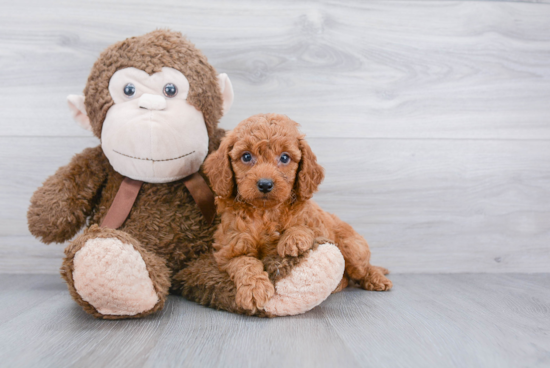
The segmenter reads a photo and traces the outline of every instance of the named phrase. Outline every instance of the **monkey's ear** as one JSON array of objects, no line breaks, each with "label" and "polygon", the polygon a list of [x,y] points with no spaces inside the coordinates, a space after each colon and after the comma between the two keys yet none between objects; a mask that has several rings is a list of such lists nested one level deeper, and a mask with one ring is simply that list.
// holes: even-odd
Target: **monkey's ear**
[{"label": "monkey's ear", "polygon": [[89,119],[86,113],[84,102],[85,101],[85,97],[81,95],[68,95],[67,98],[68,105],[70,110],[71,110],[73,119],[78,122],[80,126],[87,130],[92,131],[92,127]]},{"label": "monkey's ear", "polygon": [[222,114],[225,115],[230,109],[233,103],[234,97],[233,87],[229,78],[226,73],[222,73],[218,75],[218,81],[222,95],[223,103],[223,107]]}]

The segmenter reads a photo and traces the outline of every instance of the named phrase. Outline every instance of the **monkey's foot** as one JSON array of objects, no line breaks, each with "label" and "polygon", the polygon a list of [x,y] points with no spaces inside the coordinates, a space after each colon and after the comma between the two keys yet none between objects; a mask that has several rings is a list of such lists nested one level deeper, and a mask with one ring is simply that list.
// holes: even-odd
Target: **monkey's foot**
[{"label": "monkey's foot", "polygon": [[[120,231],[92,227],[67,248],[62,273],[68,284],[73,298],[88,312],[97,317],[111,319],[143,316],[162,308],[169,287],[168,270],[161,259],[150,253],[143,250],[137,241],[127,234]],[[95,233],[99,233],[100,237],[95,237]]]},{"label": "monkey's foot", "polygon": [[342,280],[345,266],[344,258],[338,248],[334,245],[329,243],[319,245],[317,249],[311,251],[304,261],[294,268],[289,275],[276,283],[276,293],[267,303],[264,308],[265,311],[274,316],[283,316],[300,314],[309,311],[321,303],[335,290]]},{"label": "monkey's foot", "polygon": [[97,238],[88,240],[82,249],[77,252],[74,259],[74,268],[73,277],[76,289],[82,298],[96,308],[100,313],[110,315],[134,315],[153,308],[158,299],[151,280],[146,269],[146,265],[139,253],[130,244],[126,244],[115,238]]}]

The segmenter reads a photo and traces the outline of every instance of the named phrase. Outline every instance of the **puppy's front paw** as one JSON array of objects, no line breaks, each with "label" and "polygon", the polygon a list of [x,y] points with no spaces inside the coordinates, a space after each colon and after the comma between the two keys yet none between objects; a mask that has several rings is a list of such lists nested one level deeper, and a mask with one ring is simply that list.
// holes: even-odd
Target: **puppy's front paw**
[{"label": "puppy's front paw", "polygon": [[250,277],[247,282],[237,286],[236,300],[236,304],[243,309],[255,312],[258,309],[263,309],[265,304],[271,299],[275,292],[274,286],[269,279],[267,273],[263,272],[262,274]]},{"label": "puppy's front paw", "polygon": [[296,257],[313,247],[313,240],[314,240],[312,231],[300,230],[296,230],[292,231],[286,232],[285,233],[280,240],[277,249],[278,253],[281,257],[290,256]]}]

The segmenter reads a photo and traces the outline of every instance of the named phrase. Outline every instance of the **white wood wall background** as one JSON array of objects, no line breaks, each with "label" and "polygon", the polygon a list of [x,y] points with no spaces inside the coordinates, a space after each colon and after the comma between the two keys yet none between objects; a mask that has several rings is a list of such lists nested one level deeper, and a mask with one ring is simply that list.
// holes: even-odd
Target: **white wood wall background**
[{"label": "white wood wall background", "polygon": [[97,145],[98,141],[71,120],[65,101],[66,95],[81,92],[93,62],[104,48],[121,39],[166,27],[185,33],[206,55],[218,71],[230,74],[237,98],[231,111],[222,121],[222,127],[229,129],[245,118],[259,112],[283,112],[301,124],[328,175],[315,200],[353,225],[371,244],[374,262],[397,272],[550,272],[550,5],[538,2],[464,1],[174,1],[66,1],[44,0],[3,1],[0,9],[0,273],[57,273],[64,245],[42,245],[28,233],[25,214],[31,194],[43,180],[85,147]]}]

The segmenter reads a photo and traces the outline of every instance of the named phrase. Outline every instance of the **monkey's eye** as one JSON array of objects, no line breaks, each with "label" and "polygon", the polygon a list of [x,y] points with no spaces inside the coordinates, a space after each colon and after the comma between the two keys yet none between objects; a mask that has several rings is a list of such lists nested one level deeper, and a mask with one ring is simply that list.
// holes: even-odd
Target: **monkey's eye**
[{"label": "monkey's eye", "polygon": [[286,153],[282,153],[279,159],[279,161],[283,164],[287,164],[289,163],[291,159],[289,155]]},{"label": "monkey's eye", "polygon": [[250,152],[246,152],[242,155],[241,159],[243,163],[250,163],[252,160],[252,154]]},{"label": "monkey's eye", "polygon": [[134,96],[136,91],[135,86],[131,83],[129,83],[125,85],[124,90],[123,90],[125,95],[128,97],[132,97]]},{"label": "monkey's eye", "polygon": [[172,98],[176,96],[178,92],[178,90],[175,84],[171,83],[165,84],[163,92],[166,97]]}]

